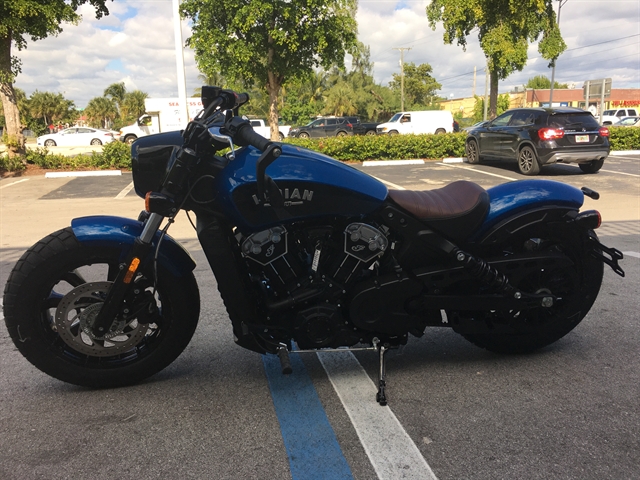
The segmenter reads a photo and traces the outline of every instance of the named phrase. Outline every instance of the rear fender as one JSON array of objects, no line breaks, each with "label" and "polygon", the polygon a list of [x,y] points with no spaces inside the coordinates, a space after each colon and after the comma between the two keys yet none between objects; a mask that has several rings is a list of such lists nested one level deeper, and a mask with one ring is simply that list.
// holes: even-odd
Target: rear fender
[{"label": "rear fender", "polygon": [[[132,245],[143,229],[142,222],[128,218],[109,216],[89,216],[73,219],[71,225],[74,234],[81,243],[91,245],[124,247]],[[170,236],[165,235],[160,247],[158,258],[158,263],[176,276],[181,277],[192,271],[196,265],[190,254]],[[160,238],[160,232],[156,232],[153,242],[154,248],[145,262],[151,261],[157,244]],[[126,248],[124,256],[128,250]]]},{"label": "rear fender", "polygon": [[560,221],[568,212],[573,211],[577,212],[584,203],[584,195],[582,191],[572,186],[560,182],[544,180],[524,180],[504,184],[488,189],[490,200],[490,210],[483,224],[473,238],[474,243],[485,244],[499,243],[523,228],[538,224]]}]

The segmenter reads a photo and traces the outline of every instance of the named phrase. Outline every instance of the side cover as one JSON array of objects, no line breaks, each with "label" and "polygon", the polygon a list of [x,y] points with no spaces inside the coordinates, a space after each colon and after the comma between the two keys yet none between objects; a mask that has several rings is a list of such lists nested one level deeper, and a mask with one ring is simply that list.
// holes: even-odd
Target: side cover
[{"label": "side cover", "polygon": [[[136,238],[142,233],[143,225],[139,221],[121,217],[105,216],[90,216],[73,219],[71,226],[76,237],[81,243],[109,246],[118,245],[132,245]],[[162,241],[158,257],[158,262],[176,276],[182,276],[192,271],[196,265],[189,253],[170,236],[166,235]],[[153,242],[154,252],[161,233],[157,232]]]}]

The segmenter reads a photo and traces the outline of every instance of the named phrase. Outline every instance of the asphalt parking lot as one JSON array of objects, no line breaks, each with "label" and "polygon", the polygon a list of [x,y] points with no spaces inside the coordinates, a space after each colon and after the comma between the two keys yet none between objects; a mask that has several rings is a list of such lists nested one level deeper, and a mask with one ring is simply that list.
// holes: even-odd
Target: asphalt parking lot
[{"label": "asphalt parking lot", "polygon": [[[366,381],[377,377],[377,359],[371,352],[358,352],[348,358],[310,355],[296,361],[294,376],[283,379],[273,375],[273,363],[234,345],[230,325],[208,265],[184,214],[168,233],[185,245],[195,258],[202,303],[200,323],[190,346],[171,366],[138,386],[108,390],[91,390],[64,384],[37,371],[17,352],[4,327],[0,324],[0,479],[156,479],[288,479],[354,478],[359,479],[433,478],[444,479],[637,479],[640,475],[640,329],[640,155],[610,156],[600,173],[587,176],[572,164],[544,168],[540,176],[599,191],[601,200],[586,200],[585,209],[598,208],[605,222],[598,232],[602,242],[626,253],[622,266],[628,275],[621,279],[607,267],[601,293],[590,313],[574,331],[556,343],[529,356],[500,356],[481,350],[449,330],[431,330],[398,351],[390,351],[387,363],[389,407],[377,406]],[[0,179],[0,283],[4,286],[11,267],[30,245],[79,216],[100,214],[136,217],[144,202],[133,192],[130,173],[101,177],[21,177]],[[487,187],[522,178],[513,164],[428,163],[402,166],[357,166],[393,188],[431,189],[462,178]],[[292,395],[308,403],[282,403]]]}]

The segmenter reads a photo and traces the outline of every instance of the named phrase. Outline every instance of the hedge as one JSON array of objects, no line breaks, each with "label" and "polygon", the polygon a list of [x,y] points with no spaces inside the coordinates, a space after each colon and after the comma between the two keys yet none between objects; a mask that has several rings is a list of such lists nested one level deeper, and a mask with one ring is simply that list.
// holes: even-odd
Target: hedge
[{"label": "hedge", "polygon": [[[320,152],[341,161],[361,161],[373,159],[441,159],[447,157],[464,157],[466,132],[435,135],[402,135],[352,136],[315,139],[306,139],[288,138],[284,142]],[[105,145],[102,152],[73,156],[53,155],[45,147],[28,150],[24,159],[9,159],[7,155],[0,155],[0,171],[15,171],[24,169],[27,164],[33,164],[46,169],[131,169],[130,146],[120,142],[112,142]],[[611,150],[640,150],[640,128],[624,127],[610,127]]]}]

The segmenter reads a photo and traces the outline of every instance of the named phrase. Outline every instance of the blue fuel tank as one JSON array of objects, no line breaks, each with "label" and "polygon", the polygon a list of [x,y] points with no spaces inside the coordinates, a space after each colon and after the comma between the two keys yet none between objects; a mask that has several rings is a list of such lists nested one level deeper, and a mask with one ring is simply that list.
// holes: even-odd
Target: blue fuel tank
[{"label": "blue fuel tank", "polygon": [[347,216],[357,216],[369,214],[378,208],[387,197],[387,189],[385,185],[371,176],[322,154],[292,145],[282,144],[282,154],[267,168],[266,173],[274,180],[284,199],[284,205],[275,208],[260,201],[257,194],[256,164],[262,152],[252,147],[246,147],[236,151],[236,156],[216,178],[217,204],[235,223],[243,231],[258,231],[276,224],[289,223],[314,217]]}]

